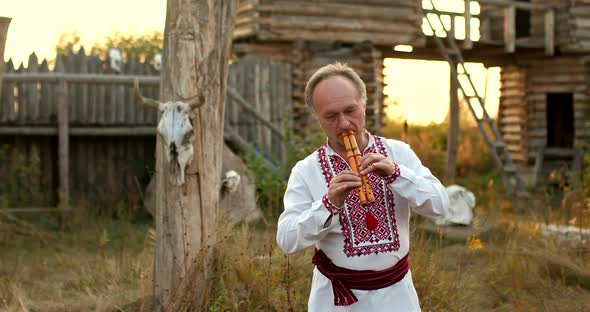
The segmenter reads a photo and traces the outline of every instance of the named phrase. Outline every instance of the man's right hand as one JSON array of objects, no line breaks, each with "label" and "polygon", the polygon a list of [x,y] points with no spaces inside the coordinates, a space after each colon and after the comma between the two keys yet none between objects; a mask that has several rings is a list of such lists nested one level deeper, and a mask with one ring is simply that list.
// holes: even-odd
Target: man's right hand
[{"label": "man's right hand", "polygon": [[344,170],[330,180],[330,185],[328,191],[328,198],[332,204],[336,205],[337,207],[341,207],[346,199],[346,198],[351,190],[360,186],[361,186],[361,180],[360,175],[350,170]]}]

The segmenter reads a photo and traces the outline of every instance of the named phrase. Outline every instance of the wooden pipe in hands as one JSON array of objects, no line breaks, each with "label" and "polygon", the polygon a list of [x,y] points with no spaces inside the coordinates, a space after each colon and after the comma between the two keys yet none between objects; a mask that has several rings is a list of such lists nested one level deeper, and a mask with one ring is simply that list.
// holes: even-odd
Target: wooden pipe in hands
[{"label": "wooden pipe in hands", "polygon": [[[353,130],[349,130],[341,134],[346,149],[347,157],[349,163],[352,171],[359,173],[360,171],[360,162],[361,156],[359,148],[355,138]],[[364,205],[364,204],[371,203],[375,201],[372,189],[369,183],[366,175],[361,176],[362,184],[358,189],[360,202]]]}]

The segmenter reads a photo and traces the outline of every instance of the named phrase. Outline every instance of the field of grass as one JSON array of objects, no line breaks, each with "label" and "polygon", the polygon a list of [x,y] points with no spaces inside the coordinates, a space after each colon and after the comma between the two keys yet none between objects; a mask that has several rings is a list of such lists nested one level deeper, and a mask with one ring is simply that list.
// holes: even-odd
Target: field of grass
[{"label": "field of grass", "polygon": [[[411,237],[411,268],[423,311],[590,311],[590,239],[580,240],[544,235],[540,224],[550,223],[590,228],[590,207],[560,208],[560,191],[538,190],[528,210],[516,211],[503,192],[498,176],[494,173],[478,136],[471,131],[463,131],[459,153],[458,177],[455,182],[471,189],[477,196],[476,219],[473,228],[436,229],[426,220],[413,215]],[[64,217],[65,230],[54,215],[8,215],[0,212],[0,311],[146,311],[150,302],[153,259],[153,224],[150,219],[123,214],[114,219],[90,213],[83,207],[76,207]],[[305,311],[311,279],[311,250],[287,257],[276,246],[275,237],[277,213],[280,207],[265,207],[265,220],[255,224],[234,226],[220,225],[219,241],[210,297],[204,311]],[[407,140],[422,160],[439,177],[444,172],[445,126],[411,127]],[[280,175],[264,176],[265,168],[257,168],[253,173],[267,192],[260,197],[267,206],[280,205]],[[399,127],[388,127],[386,136],[399,138]]]},{"label": "field of grass", "polygon": [[[411,266],[423,311],[590,311],[590,241],[563,240],[543,236],[535,222],[548,218],[541,213],[513,213],[510,205],[498,195],[477,206],[478,222],[469,236],[453,236],[430,230],[426,221],[417,217],[413,218],[411,240]],[[73,217],[67,230],[59,230],[55,219],[50,216],[20,219],[0,218],[0,311],[141,311],[142,305],[146,305],[151,292],[151,276],[153,249],[152,224],[147,220],[116,220],[80,215]],[[276,223],[243,225],[227,229],[217,249],[217,261],[212,279],[214,288],[206,311],[305,311],[311,278],[311,250],[287,258],[277,247],[274,239]]]}]

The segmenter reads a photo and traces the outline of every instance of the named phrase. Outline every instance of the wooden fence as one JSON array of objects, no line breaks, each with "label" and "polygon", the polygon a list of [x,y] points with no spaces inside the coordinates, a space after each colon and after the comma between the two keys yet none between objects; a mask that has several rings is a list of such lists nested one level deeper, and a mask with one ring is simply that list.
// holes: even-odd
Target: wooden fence
[{"label": "wooden fence", "polygon": [[[96,56],[87,56],[81,51],[56,60],[54,70],[50,72],[47,60],[39,63],[35,56],[31,55],[28,68],[21,66],[15,69],[11,61],[7,63],[0,98],[0,180],[0,206],[24,206],[37,210],[56,206],[60,196],[74,200],[78,204],[89,204],[111,212],[119,206],[140,204],[143,188],[149,180],[154,168],[155,128],[158,113],[136,104],[133,97],[132,80],[139,78],[143,95],[158,99],[159,89],[159,74],[148,61],[127,60],[123,65],[121,74],[112,72],[105,61]],[[289,67],[275,62],[248,61],[231,64],[226,109],[226,138],[243,148],[256,147],[259,154],[276,161],[284,158],[282,117],[289,111],[291,103]]]}]

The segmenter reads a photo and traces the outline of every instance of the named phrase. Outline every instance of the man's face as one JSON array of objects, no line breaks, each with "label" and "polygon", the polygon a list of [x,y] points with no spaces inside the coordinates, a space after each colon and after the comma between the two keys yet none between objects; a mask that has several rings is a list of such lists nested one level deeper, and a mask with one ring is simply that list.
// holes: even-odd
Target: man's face
[{"label": "man's face", "polygon": [[352,81],[345,77],[341,76],[335,76],[326,79],[317,84],[312,96],[316,115],[321,127],[324,131],[333,147],[340,148],[344,148],[340,134],[349,130],[354,130],[358,138],[365,126],[365,111],[366,105],[361,103],[360,94],[356,89]]}]

